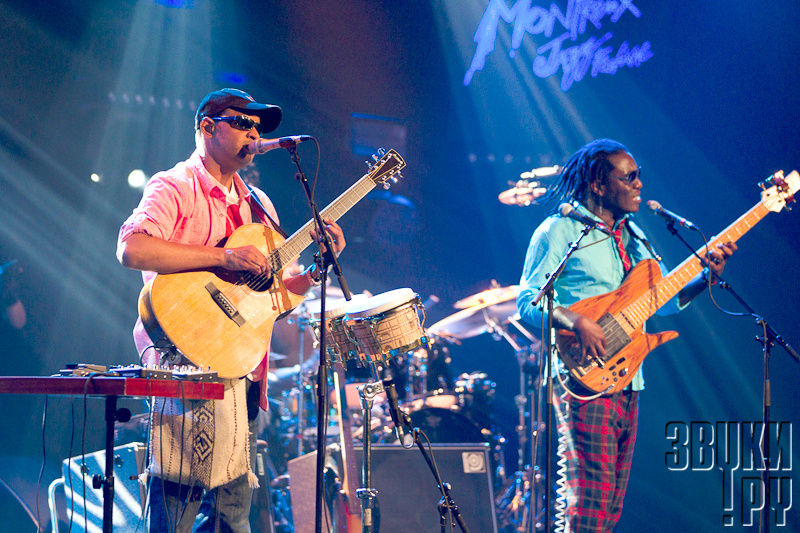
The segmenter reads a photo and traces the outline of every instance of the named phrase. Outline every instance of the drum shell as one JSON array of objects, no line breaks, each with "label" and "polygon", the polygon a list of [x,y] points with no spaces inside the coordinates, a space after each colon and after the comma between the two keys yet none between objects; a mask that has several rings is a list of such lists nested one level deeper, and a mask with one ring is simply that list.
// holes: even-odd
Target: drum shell
[{"label": "drum shell", "polygon": [[363,355],[362,362],[385,363],[391,358],[418,348],[427,342],[421,323],[419,313],[421,306],[418,299],[376,315],[363,318],[347,318],[344,323],[345,331],[356,344],[359,352]]},{"label": "drum shell", "polygon": [[[342,364],[348,359],[352,359],[357,357],[358,346],[349,336],[344,323],[344,317],[342,316],[325,321],[326,333],[326,351],[330,357],[332,363],[338,363]],[[312,329],[315,338],[319,343],[320,333],[320,322],[317,320],[312,321]]]}]

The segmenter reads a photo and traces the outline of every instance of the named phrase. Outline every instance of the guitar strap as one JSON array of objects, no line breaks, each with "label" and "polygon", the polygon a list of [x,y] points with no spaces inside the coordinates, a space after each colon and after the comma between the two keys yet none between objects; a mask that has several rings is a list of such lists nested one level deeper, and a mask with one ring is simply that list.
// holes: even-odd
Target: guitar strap
[{"label": "guitar strap", "polygon": [[[252,220],[257,220],[256,211],[262,213],[271,224],[274,229],[285,239],[289,236],[270,215],[258,197],[253,187],[245,182],[245,184],[250,193],[248,202],[251,210],[251,216]],[[262,387],[261,382],[253,381],[248,377],[246,381],[247,386],[246,399],[246,405],[249,419],[252,423],[259,411],[259,402]]]},{"label": "guitar strap", "polygon": [[259,212],[263,214],[270,222],[272,226],[284,239],[290,236],[283,230],[270,215],[258,197],[253,187],[246,183],[245,184],[250,193],[249,199],[249,203],[251,210],[252,219],[256,221],[256,207],[253,205],[257,206]]}]

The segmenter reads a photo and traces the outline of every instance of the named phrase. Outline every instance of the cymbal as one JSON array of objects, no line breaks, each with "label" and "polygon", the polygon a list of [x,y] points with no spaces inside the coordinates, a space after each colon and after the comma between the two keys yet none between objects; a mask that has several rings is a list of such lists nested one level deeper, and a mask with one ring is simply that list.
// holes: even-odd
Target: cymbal
[{"label": "cymbal", "polygon": [[[448,338],[464,339],[476,336],[490,331],[495,324],[504,324],[517,313],[515,287],[516,293],[520,292],[518,287],[513,286],[500,289],[506,291],[500,299],[477,304],[459,311],[433,324],[427,331],[430,335]],[[483,292],[498,291],[498,289],[490,289]]]},{"label": "cymbal", "polygon": [[478,305],[491,305],[498,303],[505,302],[512,299],[516,299],[520,289],[518,285],[513,285],[506,287],[493,287],[462,299],[456,302],[453,307],[457,309],[464,309]]},{"label": "cymbal", "polygon": [[498,194],[498,200],[502,203],[506,205],[529,206],[536,203],[538,199],[546,194],[547,188],[543,186],[537,181],[532,181],[528,182],[524,180],[520,180],[515,186]]},{"label": "cymbal", "polygon": [[514,186],[512,188],[502,192],[498,196],[499,201],[506,205],[529,206],[536,203],[537,200],[546,194],[547,190],[546,182],[551,182],[554,177],[561,173],[564,168],[557,165],[535,168],[529,171],[520,173],[520,178],[517,182],[510,181],[509,184]]}]

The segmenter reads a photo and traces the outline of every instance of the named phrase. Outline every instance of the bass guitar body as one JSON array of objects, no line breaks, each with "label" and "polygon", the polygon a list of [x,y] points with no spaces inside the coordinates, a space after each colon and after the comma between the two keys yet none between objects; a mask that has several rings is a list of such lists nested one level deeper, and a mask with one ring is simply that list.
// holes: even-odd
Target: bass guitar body
[{"label": "bass guitar body", "polygon": [[650,334],[643,331],[643,326],[633,317],[628,314],[631,305],[649,292],[662,278],[658,262],[650,259],[639,263],[630,272],[624,283],[615,291],[582,300],[570,306],[570,310],[586,316],[599,324],[606,335],[606,353],[602,360],[581,361],[580,347],[573,333],[563,330],[558,331],[557,342],[560,357],[574,378],[586,388],[596,392],[618,392],[630,383],[648,353],[663,343],[678,337],[678,333],[673,331]]}]

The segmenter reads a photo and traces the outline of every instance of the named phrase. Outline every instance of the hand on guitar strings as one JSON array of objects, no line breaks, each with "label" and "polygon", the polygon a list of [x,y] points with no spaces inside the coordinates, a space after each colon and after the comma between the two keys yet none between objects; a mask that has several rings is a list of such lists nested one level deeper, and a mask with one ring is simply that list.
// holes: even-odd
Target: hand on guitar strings
[{"label": "hand on guitar strings", "polygon": [[581,353],[581,359],[580,364],[588,363],[592,359],[601,361],[605,354],[605,347],[606,339],[602,329],[597,323],[586,316],[563,307],[556,307],[553,312],[553,319],[557,326],[572,331],[575,335],[580,347]]},{"label": "hand on guitar strings", "polygon": [[[338,257],[346,246],[346,242],[344,236],[343,231],[339,225],[332,219],[324,219],[325,225],[326,225],[325,229],[333,247],[334,254]],[[310,234],[315,241],[319,241],[315,230],[311,229]]]},{"label": "hand on guitar strings", "polygon": [[271,269],[267,259],[258,248],[252,245],[224,249],[224,255],[223,268],[234,271],[245,271],[250,272],[256,275],[270,275]]},{"label": "hand on guitar strings", "polygon": [[581,354],[581,364],[587,363],[591,360],[602,361],[605,354],[605,349],[606,339],[601,327],[596,322],[585,316],[576,313],[573,329],[580,346]]}]

